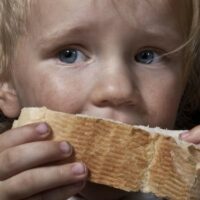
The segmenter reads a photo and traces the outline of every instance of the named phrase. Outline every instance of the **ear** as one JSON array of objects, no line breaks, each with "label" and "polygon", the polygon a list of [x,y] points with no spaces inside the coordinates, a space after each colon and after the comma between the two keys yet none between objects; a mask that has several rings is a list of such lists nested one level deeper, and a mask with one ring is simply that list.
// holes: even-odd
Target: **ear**
[{"label": "ear", "polygon": [[8,82],[5,82],[1,83],[0,81],[0,109],[1,111],[6,117],[11,118],[15,118],[19,116],[21,108],[16,92],[12,85]]}]

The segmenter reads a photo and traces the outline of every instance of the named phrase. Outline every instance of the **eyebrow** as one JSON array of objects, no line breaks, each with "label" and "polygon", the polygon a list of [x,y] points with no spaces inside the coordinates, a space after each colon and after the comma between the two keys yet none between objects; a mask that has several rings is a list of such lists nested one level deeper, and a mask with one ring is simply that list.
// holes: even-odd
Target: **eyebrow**
[{"label": "eyebrow", "polygon": [[[93,34],[95,36],[98,32],[99,31],[95,28],[96,24],[94,23],[90,23],[92,24],[87,24],[76,26],[71,25],[60,28],[58,27],[50,32],[45,34],[45,35],[40,37],[38,42],[41,49],[44,50],[51,48],[52,46],[57,47],[62,46],[66,41],[70,41],[71,39],[74,43],[74,39],[79,41],[84,40],[84,38],[89,37],[91,38]],[[178,44],[179,46],[182,40],[178,31],[173,30],[163,25],[161,28],[156,28],[142,26],[145,28],[137,29],[133,29],[134,34],[139,35],[139,36],[144,35],[148,40],[150,39],[155,40],[153,39],[161,40],[159,41],[164,43],[163,44],[169,43],[169,39],[172,45],[172,49],[177,47]],[[164,41],[163,38],[167,38]]]},{"label": "eyebrow", "polygon": [[[81,26],[69,27],[71,26],[64,28],[58,28],[54,30],[49,33],[45,34],[45,35],[40,37],[38,41],[40,47],[45,49],[49,47],[49,46],[56,45],[61,45],[63,42],[64,41],[72,39],[76,39],[82,37],[83,39],[85,35],[91,34],[91,26],[87,26],[79,25]],[[51,44],[52,43],[54,44]]]},{"label": "eyebrow", "polygon": [[163,27],[157,29],[159,30],[154,30],[151,28],[147,28],[141,31],[145,33],[144,34],[148,35],[154,38],[156,38],[156,37],[161,39],[166,38],[166,40],[169,39],[172,41],[177,42],[177,41],[181,41],[183,39],[181,33],[177,31],[167,28],[165,27],[167,26],[163,26]]}]

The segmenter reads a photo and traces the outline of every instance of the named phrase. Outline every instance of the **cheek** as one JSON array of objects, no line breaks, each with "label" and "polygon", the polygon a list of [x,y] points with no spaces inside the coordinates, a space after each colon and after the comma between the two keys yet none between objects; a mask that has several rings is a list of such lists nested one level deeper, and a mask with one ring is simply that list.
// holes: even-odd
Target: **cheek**
[{"label": "cheek", "polygon": [[85,79],[82,79],[83,75],[63,72],[62,70],[50,70],[46,71],[29,70],[25,75],[21,73],[16,73],[16,87],[22,107],[33,106],[46,106],[49,108],[60,111],[74,113],[80,112],[87,98],[87,94],[89,93],[89,88],[87,83]]},{"label": "cheek", "polygon": [[177,76],[170,74],[166,74],[162,76],[158,76],[159,78],[154,77],[156,78],[150,80],[146,79],[146,85],[144,82],[142,93],[144,101],[144,103],[146,106],[148,111],[148,115],[147,120],[151,126],[158,126],[158,125],[164,128],[167,128],[172,129],[176,120],[177,112],[182,94],[183,91],[181,79]]}]

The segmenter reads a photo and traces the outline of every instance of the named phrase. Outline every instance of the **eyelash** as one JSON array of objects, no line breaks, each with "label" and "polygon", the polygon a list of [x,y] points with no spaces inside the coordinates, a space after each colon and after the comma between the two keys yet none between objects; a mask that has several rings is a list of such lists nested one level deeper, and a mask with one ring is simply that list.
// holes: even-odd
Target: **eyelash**
[{"label": "eyelash", "polygon": [[[88,55],[90,54],[84,50],[83,51],[81,47],[68,47],[64,48],[59,48],[62,50],[58,50],[57,49],[56,58],[61,64],[66,65],[82,65],[87,62],[90,58]],[[167,55],[166,57],[166,52],[160,49],[148,47],[147,47],[137,51],[139,52],[135,54],[134,58],[135,62],[139,64],[140,65],[145,65],[151,67],[158,67],[158,65],[164,62],[167,62],[169,59]],[[148,61],[149,58],[148,57],[150,55],[152,56],[152,60]],[[142,61],[140,60],[142,57],[142,55],[144,60]],[[74,56],[74,58],[70,57],[70,56]],[[148,62],[145,62],[145,58],[146,60]],[[69,57],[67,57],[68,55],[69,54]],[[142,54],[143,52],[143,56]]]},{"label": "eyelash", "polygon": [[[65,48],[59,51],[58,52],[56,56],[59,61],[65,64],[70,65],[75,64],[79,64],[87,61],[89,58],[85,52],[84,51],[77,48],[73,48],[69,47],[70,48]],[[73,56],[75,57],[70,57]]]},{"label": "eyelash", "polygon": [[[136,52],[135,58],[134,56],[136,62],[141,64],[148,65],[159,63],[164,60],[165,62],[166,58],[164,51],[158,49],[146,48],[145,48],[141,50],[137,53]],[[149,60],[148,56],[152,56],[149,58],[151,59],[149,62],[148,58]],[[143,58],[143,62],[142,60]]]}]

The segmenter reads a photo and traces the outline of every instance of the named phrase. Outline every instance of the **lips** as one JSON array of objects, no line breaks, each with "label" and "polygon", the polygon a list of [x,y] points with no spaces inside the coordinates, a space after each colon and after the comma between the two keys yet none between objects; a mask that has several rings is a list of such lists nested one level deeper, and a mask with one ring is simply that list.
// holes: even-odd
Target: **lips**
[{"label": "lips", "polygon": [[[131,111],[131,109],[127,110],[116,109],[106,108],[102,108],[93,110],[88,110],[86,111],[81,113],[81,114],[91,116],[93,117],[107,119],[117,121],[128,124],[133,125],[145,125],[147,124],[144,120],[144,116],[141,117],[137,115],[137,113]],[[141,120],[142,118],[143,120]]]}]

